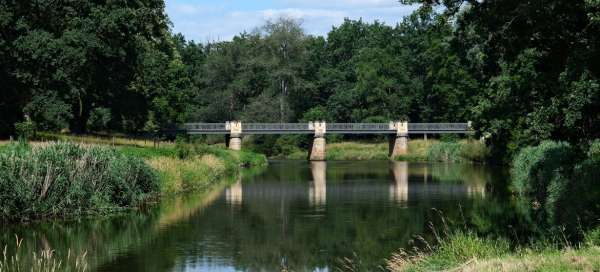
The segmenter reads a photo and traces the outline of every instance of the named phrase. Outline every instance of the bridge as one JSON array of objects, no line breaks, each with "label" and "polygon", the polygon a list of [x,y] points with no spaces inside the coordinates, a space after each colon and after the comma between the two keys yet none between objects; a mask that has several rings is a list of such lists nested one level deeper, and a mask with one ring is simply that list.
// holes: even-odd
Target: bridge
[{"label": "bridge", "polygon": [[225,135],[230,139],[227,142],[229,148],[233,150],[241,150],[243,135],[314,134],[314,139],[309,150],[309,158],[313,161],[318,161],[325,160],[326,150],[325,134],[365,134],[388,135],[390,140],[389,145],[389,155],[392,157],[408,154],[408,142],[410,134],[469,134],[473,133],[471,122],[465,123],[416,123],[400,122],[378,123],[327,123],[323,121],[319,121],[304,123],[243,123],[239,121],[231,121],[223,123],[185,123],[182,130],[189,135],[208,135],[212,134]]}]

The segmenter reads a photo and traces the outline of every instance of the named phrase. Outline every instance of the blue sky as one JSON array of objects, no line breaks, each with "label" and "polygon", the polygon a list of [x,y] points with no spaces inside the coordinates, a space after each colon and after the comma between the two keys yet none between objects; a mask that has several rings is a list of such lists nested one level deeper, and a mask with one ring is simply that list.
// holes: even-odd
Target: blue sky
[{"label": "blue sky", "polygon": [[344,18],[357,19],[361,18],[366,21],[371,22],[377,20],[393,26],[403,18],[417,8],[413,6],[403,6],[396,0],[259,0],[255,1],[245,0],[223,0],[219,1],[199,0],[166,0],[166,10],[173,24],[174,31],[182,33],[189,39],[199,42],[230,40],[233,36],[245,30],[249,32],[261,25],[267,20],[285,16],[299,19],[308,34],[319,35],[324,35],[335,25],[342,23]]}]

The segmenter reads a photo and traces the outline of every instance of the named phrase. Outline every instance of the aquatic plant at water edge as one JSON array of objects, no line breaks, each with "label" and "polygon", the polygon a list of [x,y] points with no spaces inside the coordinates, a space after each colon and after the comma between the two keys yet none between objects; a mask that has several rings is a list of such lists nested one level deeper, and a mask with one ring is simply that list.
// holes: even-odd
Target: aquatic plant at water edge
[{"label": "aquatic plant at water edge", "polygon": [[58,257],[55,251],[51,249],[45,249],[38,252],[31,252],[26,255],[22,254],[21,249],[22,239],[16,236],[16,248],[9,248],[6,244],[3,248],[2,255],[0,258],[0,272],[26,271],[47,272],[61,271],[68,272],[83,272],[88,270],[87,256],[87,252],[83,252],[79,254],[74,254],[69,250],[63,258]]},{"label": "aquatic plant at water edge", "polygon": [[48,217],[65,217],[90,214],[103,214],[138,205],[158,191],[158,180],[155,172],[140,159],[123,155],[117,151],[109,148],[94,146],[85,147],[69,143],[51,143],[44,145],[32,147],[25,144],[13,145],[0,153],[0,219],[5,220],[23,220]]}]

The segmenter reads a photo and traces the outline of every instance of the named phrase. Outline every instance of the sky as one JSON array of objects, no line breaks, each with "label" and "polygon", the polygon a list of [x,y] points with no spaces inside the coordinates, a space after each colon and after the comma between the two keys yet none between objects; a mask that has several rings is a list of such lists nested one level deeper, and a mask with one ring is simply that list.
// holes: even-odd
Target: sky
[{"label": "sky", "polygon": [[230,40],[236,35],[244,31],[249,32],[262,25],[268,20],[284,16],[300,20],[307,34],[316,35],[325,35],[335,26],[340,25],[345,18],[358,19],[369,22],[376,20],[391,25],[395,25],[417,8],[416,6],[403,6],[396,0],[258,0],[254,1],[248,0],[166,0],[166,10],[173,24],[174,33],[182,33],[189,40],[200,42],[226,41]]}]

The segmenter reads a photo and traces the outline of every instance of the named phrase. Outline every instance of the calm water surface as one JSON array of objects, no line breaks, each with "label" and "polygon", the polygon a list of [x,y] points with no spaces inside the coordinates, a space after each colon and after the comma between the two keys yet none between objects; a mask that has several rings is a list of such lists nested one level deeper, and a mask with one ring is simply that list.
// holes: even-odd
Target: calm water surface
[{"label": "calm water surface", "polygon": [[4,244],[13,242],[15,233],[24,239],[22,247],[28,250],[53,249],[62,257],[69,249],[73,252],[87,251],[89,265],[92,271],[282,271],[332,271],[340,266],[345,257],[359,264],[362,269],[374,270],[383,265],[383,260],[399,248],[410,246],[416,236],[431,237],[430,222],[440,221],[440,215],[450,222],[472,221],[473,217],[486,210],[491,195],[489,185],[493,179],[502,177],[495,172],[482,166],[414,163],[379,161],[355,162],[317,162],[275,161],[260,174],[248,175],[210,192],[169,199],[145,210],[110,218],[64,222],[49,222],[32,226],[8,226],[0,238]]}]

